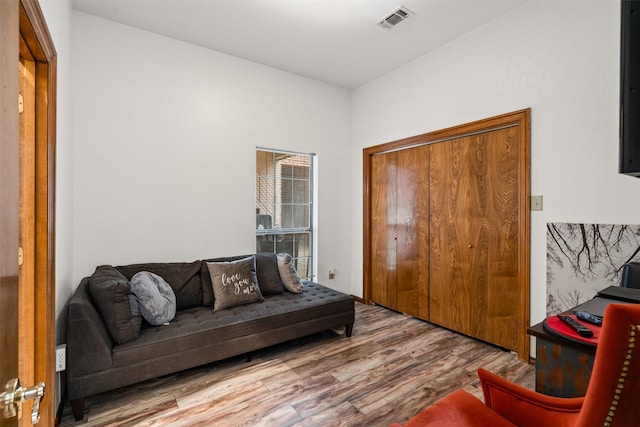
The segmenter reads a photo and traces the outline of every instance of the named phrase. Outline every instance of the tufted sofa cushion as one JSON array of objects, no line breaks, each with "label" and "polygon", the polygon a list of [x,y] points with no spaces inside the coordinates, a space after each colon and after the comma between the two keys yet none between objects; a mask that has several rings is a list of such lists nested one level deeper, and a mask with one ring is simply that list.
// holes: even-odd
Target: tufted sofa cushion
[{"label": "tufted sofa cushion", "polygon": [[132,342],[113,347],[113,366],[126,366],[151,357],[156,358],[173,355],[178,347],[183,353],[262,332],[276,331],[281,328],[332,314],[353,310],[353,298],[325,287],[316,283],[310,282],[305,284],[302,294],[285,293],[268,297],[264,302],[215,311],[202,307],[179,311],[170,325],[143,329],[138,339]]}]

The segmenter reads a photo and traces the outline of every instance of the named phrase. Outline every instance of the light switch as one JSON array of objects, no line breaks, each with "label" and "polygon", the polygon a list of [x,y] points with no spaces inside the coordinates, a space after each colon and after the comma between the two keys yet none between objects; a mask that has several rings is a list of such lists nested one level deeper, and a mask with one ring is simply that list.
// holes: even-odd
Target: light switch
[{"label": "light switch", "polygon": [[531,211],[542,211],[543,209],[543,196],[541,195],[534,195],[536,196],[531,196]]}]

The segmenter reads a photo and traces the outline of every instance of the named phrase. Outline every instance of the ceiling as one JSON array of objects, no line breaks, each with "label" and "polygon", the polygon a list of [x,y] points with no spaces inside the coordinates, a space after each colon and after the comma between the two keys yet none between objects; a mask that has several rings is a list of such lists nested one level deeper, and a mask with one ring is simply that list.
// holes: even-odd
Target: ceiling
[{"label": "ceiling", "polygon": [[[523,4],[527,0],[72,0],[74,9],[90,14],[252,61],[268,66],[349,89],[355,88],[381,76],[441,46]],[[375,23],[401,5],[413,12],[408,19],[389,29],[380,28]]]}]

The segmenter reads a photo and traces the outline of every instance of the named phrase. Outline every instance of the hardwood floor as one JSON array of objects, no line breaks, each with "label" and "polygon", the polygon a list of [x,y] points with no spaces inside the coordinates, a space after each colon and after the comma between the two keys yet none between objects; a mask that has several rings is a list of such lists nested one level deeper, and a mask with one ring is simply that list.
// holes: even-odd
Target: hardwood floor
[{"label": "hardwood floor", "polygon": [[387,426],[393,421],[404,422],[440,398],[458,388],[462,388],[481,398],[482,394],[475,372],[481,366],[529,388],[534,387],[534,367],[520,362],[514,354],[416,319],[379,307],[356,303],[356,320],[352,338],[347,338],[329,331],[256,352],[248,363],[245,355],[87,398],[84,421],[74,422],[69,404],[65,406],[60,426],[279,426]]}]

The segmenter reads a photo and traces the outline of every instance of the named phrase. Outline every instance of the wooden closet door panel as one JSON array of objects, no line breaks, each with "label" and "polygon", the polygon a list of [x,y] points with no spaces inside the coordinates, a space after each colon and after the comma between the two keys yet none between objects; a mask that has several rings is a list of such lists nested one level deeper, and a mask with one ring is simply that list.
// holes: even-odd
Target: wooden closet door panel
[{"label": "wooden closet door panel", "polygon": [[396,310],[396,293],[395,289],[396,277],[396,247],[395,243],[396,231],[396,196],[395,192],[396,184],[396,153],[389,153],[373,156],[371,160],[371,175],[372,179],[371,194],[371,300],[376,303]]},{"label": "wooden closet door panel", "polygon": [[486,140],[488,164],[486,173],[487,181],[486,214],[482,229],[486,234],[488,267],[484,270],[486,287],[482,289],[485,293],[486,304],[479,316],[484,320],[483,333],[476,335],[482,339],[512,350],[517,351],[519,343],[519,325],[521,302],[520,284],[521,274],[519,261],[520,249],[520,212],[519,207],[522,196],[519,189],[520,133],[514,128],[506,128],[481,135]]},{"label": "wooden closet door panel", "polygon": [[471,273],[469,251],[466,244],[468,231],[464,230],[470,226],[469,218],[464,212],[462,199],[464,191],[460,189],[466,185],[467,171],[464,162],[468,145],[465,137],[431,145],[429,179],[431,201],[430,212],[430,298],[429,321],[462,332],[468,333],[467,326],[470,322],[470,316],[466,307],[472,306],[470,284],[466,279]]},{"label": "wooden closet door panel", "polygon": [[396,282],[397,310],[412,316],[421,317],[421,313],[426,312],[428,307],[428,217],[428,166],[429,146],[423,146],[397,151],[397,187],[396,191],[397,209],[396,223],[397,241],[397,271]]},{"label": "wooden closet door panel", "polygon": [[518,234],[519,226],[519,192],[518,188],[519,134],[512,128],[505,128],[432,145],[430,166],[431,220],[430,321],[509,349],[518,349],[519,294]]}]

